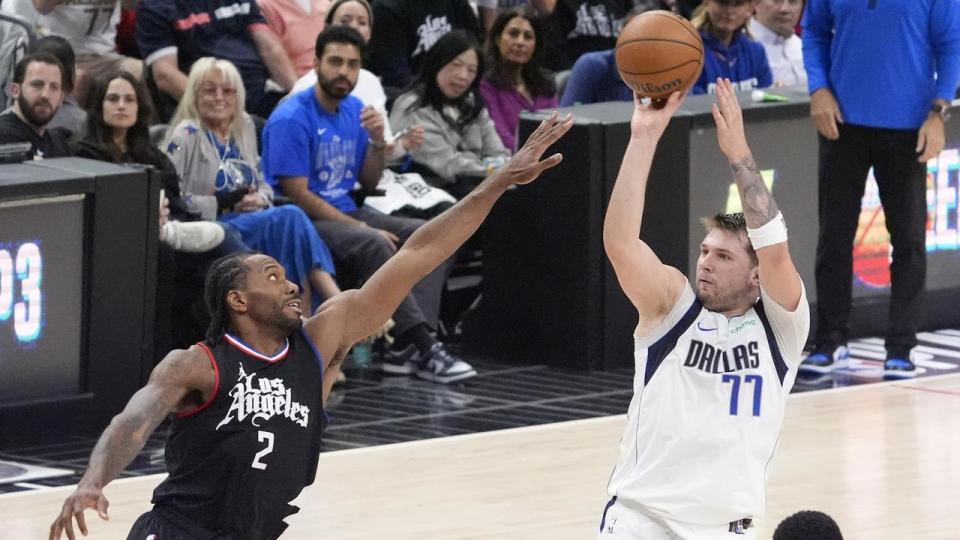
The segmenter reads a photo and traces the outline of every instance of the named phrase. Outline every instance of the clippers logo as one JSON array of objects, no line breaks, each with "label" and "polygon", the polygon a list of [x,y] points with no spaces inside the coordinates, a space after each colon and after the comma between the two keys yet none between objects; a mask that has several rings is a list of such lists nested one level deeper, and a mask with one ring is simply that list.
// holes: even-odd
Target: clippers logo
[{"label": "clippers logo", "polygon": [[281,378],[257,378],[255,374],[247,375],[241,365],[237,382],[228,395],[232,397],[233,401],[224,419],[217,426],[216,430],[234,420],[239,423],[245,421],[249,416],[251,425],[261,428],[261,422],[269,421],[275,416],[284,417],[305,428],[308,426],[310,408],[292,400],[292,389],[286,386]]}]

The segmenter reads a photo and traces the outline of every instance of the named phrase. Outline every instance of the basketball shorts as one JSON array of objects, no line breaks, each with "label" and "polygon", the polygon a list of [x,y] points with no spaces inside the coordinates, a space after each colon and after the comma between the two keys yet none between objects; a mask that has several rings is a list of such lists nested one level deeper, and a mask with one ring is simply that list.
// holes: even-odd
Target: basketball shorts
[{"label": "basketball shorts", "polygon": [[635,505],[623,502],[615,497],[606,504],[601,520],[598,540],[756,540],[756,528],[748,528],[739,533],[731,532],[731,525],[705,526],[675,523],[667,524],[664,520],[645,514]]},{"label": "basketball shorts", "polygon": [[225,538],[202,528],[167,510],[155,508],[143,514],[137,519],[128,535],[126,540],[219,540]]}]

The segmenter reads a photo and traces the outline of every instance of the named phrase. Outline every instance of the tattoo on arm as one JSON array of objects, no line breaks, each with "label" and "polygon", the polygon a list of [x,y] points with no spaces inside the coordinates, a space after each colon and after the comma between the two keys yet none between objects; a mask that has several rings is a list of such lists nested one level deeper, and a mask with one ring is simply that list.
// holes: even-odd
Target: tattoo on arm
[{"label": "tattoo on arm", "polygon": [[772,220],[778,214],[779,209],[772,195],[764,183],[758,167],[753,158],[747,158],[732,165],[732,170],[742,204],[745,219],[748,227],[752,229],[758,228]]}]

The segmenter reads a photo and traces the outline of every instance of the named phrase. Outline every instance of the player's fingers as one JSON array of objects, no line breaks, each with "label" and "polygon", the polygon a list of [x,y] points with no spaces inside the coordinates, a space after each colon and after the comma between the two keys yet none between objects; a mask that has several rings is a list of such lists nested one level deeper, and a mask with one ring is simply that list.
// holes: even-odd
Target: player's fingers
[{"label": "player's fingers", "polygon": [[539,174],[546,170],[555,166],[561,162],[563,157],[561,153],[556,153],[551,156],[543,160],[538,163],[538,169],[537,174]]},{"label": "player's fingers", "polygon": [[73,514],[77,522],[80,531],[82,535],[87,536],[88,532],[85,521],[84,512],[83,508]]},{"label": "player's fingers", "polygon": [[66,519],[63,521],[64,529],[66,535],[69,540],[76,540],[75,534],[73,530],[72,520],[72,516],[68,515]]},{"label": "player's fingers", "polygon": [[101,519],[108,520],[110,519],[108,513],[109,502],[107,498],[101,494],[98,498],[96,507],[98,514]]},{"label": "player's fingers", "polygon": [[60,524],[60,520],[59,518],[51,525],[48,540],[59,540],[61,536],[62,528]]},{"label": "player's fingers", "polygon": [[713,103],[711,109],[712,114],[719,131],[727,128],[725,120],[719,109],[717,103]]}]

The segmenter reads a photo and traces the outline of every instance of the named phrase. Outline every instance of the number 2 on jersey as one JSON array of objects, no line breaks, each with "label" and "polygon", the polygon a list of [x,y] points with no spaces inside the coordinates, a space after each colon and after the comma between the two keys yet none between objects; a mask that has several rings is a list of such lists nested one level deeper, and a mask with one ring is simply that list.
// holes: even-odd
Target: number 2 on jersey
[{"label": "number 2 on jersey", "polygon": [[[738,406],[741,380],[741,376],[736,374],[726,374],[722,376],[722,383],[731,383],[731,396],[729,410],[729,414],[735,416],[738,414]],[[752,415],[756,417],[760,417],[762,390],[762,376],[758,375],[747,375],[743,377],[744,384],[753,384],[753,400]]]},{"label": "number 2 on jersey", "polygon": [[266,448],[255,454],[251,467],[256,469],[263,470],[267,469],[267,464],[259,460],[273,451],[274,445],[274,435],[272,432],[262,431],[258,431],[258,442],[262,442],[266,441],[267,445]]}]

